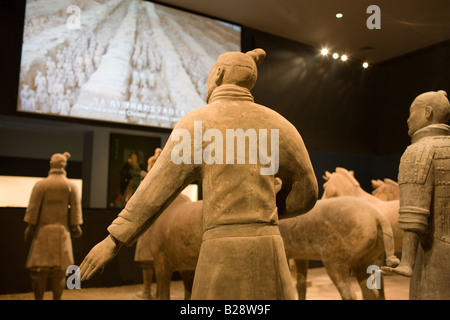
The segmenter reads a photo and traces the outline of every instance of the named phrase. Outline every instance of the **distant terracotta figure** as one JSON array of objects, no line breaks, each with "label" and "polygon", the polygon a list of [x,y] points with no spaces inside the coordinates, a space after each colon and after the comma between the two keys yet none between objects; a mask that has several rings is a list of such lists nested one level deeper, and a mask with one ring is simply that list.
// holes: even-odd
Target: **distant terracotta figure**
[{"label": "distant terracotta figure", "polygon": [[381,179],[371,181],[372,186],[374,189],[372,192],[373,195],[383,201],[399,200],[399,186],[397,182],[387,178],[383,179],[385,180],[379,180]]},{"label": "distant terracotta figure", "polygon": [[427,92],[420,95],[414,100],[410,108],[410,115],[407,121],[409,130],[408,134],[411,138],[411,144],[405,151],[401,159],[399,169],[400,207],[399,225],[404,231],[403,251],[400,265],[395,268],[382,268],[386,272],[394,272],[411,278],[410,293],[410,299],[450,300],[450,191],[449,187],[450,179],[450,127],[446,124],[450,117],[450,105],[446,92],[442,91]]},{"label": "distant terracotta figure", "polygon": [[147,172],[149,172],[152,167],[153,167],[155,163],[162,151],[162,149],[160,148],[156,148],[153,156],[152,156],[148,159],[148,163]]},{"label": "distant terracotta figure", "polygon": [[57,300],[61,299],[65,284],[65,277],[67,268],[74,264],[71,237],[77,238],[81,236],[82,212],[79,194],[77,186],[67,178],[65,170],[70,154],[66,152],[53,154],[50,161],[50,169],[48,177],[37,182],[32,191],[24,219],[28,225],[25,231],[25,242],[32,238],[31,245],[26,263],[26,267],[30,272],[35,299],[42,300],[46,289],[48,277],[52,280],[53,299]]},{"label": "distant terracotta figure", "polygon": [[[192,299],[295,299],[295,293],[278,225],[278,217],[292,217],[309,211],[317,201],[318,188],[316,178],[304,143],[296,128],[278,113],[266,107],[256,104],[250,92],[257,79],[257,67],[265,57],[265,52],[259,48],[246,53],[230,52],[222,54],[212,67],[208,78],[207,105],[186,114],[175,127],[157,162],[124,209],[108,228],[110,235],[92,249],[80,267],[83,280],[88,279],[113,259],[122,245],[132,245],[189,183],[201,179],[203,190],[203,238],[193,286]],[[228,148],[219,142],[224,142],[230,131],[259,134],[259,148],[248,148],[244,158],[238,157],[240,148]],[[274,183],[275,174],[283,180],[283,187],[276,197]],[[280,146],[277,150],[272,148],[271,155],[255,154],[256,150],[267,150],[268,146]],[[210,150],[214,136],[215,153]],[[198,159],[205,154],[207,159]],[[236,137],[231,137],[233,144]]]},{"label": "distant terracotta figure", "polygon": [[[146,229],[148,230],[142,234],[136,243],[135,257],[135,261],[139,263],[142,270],[143,282],[143,287],[142,291],[138,291],[136,294],[137,297],[141,299],[151,299],[156,296],[156,294],[152,296],[151,289],[151,285],[153,280],[154,270],[154,261],[153,257],[149,248],[150,244],[150,229]],[[159,156],[161,152],[161,148],[156,148],[153,156],[148,159],[147,171],[142,170],[141,173],[141,183],[155,163]]]}]

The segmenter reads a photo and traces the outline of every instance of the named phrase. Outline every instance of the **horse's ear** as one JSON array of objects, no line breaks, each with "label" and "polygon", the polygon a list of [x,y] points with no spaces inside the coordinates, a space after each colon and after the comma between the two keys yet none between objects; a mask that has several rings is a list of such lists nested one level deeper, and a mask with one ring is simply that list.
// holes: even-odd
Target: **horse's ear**
[{"label": "horse's ear", "polygon": [[371,180],[371,183],[373,188],[377,188],[381,186],[382,182],[378,179],[379,180]]}]

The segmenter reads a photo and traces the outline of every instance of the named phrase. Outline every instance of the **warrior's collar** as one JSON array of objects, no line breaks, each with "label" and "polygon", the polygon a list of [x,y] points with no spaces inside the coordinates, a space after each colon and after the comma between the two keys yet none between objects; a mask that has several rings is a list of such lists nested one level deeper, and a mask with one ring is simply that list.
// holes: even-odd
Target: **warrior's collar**
[{"label": "warrior's collar", "polygon": [[219,100],[232,100],[247,101],[254,102],[254,98],[248,89],[240,86],[229,84],[225,84],[227,85],[222,85],[218,87],[213,91],[209,100],[209,103],[217,102]]},{"label": "warrior's collar", "polygon": [[66,173],[65,169],[61,168],[52,168],[51,170],[50,168],[49,175],[52,174],[62,174],[66,175]]},{"label": "warrior's collar", "polygon": [[411,140],[412,143],[418,142],[420,140],[424,138],[436,136],[446,136],[450,135],[450,126],[449,126],[445,124],[433,124],[420,129],[415,132],[412,137]]}]

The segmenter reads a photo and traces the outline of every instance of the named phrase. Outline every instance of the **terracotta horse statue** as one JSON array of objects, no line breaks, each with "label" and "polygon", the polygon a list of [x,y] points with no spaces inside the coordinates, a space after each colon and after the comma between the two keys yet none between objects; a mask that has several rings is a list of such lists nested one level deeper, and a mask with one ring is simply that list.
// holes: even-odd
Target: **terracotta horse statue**
[{"label": "terracotta horse statue", "polygon": [[[350,197],[342,197],[334,199],[319,200],[314,208],[306,214],[290,219],[279,220],[279,229],[284,241],[287,257],[296,260],[297,276],[297,287],[299,299],[306,299],[307,260],[322,260],[330,277],[338,289],[343,299],[356,299],[349,280],[350,269],[354,272],[360,284],[365,299],[384,299],[384,289],[368,290],[365,282],[368,278],[367,267],[372,264],[381,265],[385,253],[387,258],[386,265],[396,266],[399,262],[394,255],[392,236],[392,230],[388,221],[374,206],[365,201]],[[161,215],[151,227],[150,248],[154,261],[158,294],[158,299],[170,299],[170,287],[171,277],[174,271],[180,271],[185,287],[185,299],[189,299],[202,238],[202,201],[191,201],[181,194]],[[276,179],[275,191],[281,190],[281,180]]]},{"label": "terracotta horse statue", "polygon": [[349,275],[352,271],[356,278],[361,289],[363,298],[368,300],[385,299],[383,286],[379,289],[367,289],[367,268],[371,265],[382,265],[384,255],[386,255],[386,265],[399,265],[399,260],[394,254],[393,232],[390,224],[386,217],[372,204],[364,200],[353,197],[342,197],[318,200],[315,206],[306,214],[292,218],[279,220],[280,233],[284,241],[287,259],[294,259],[297,272],[297,285],[298,298],[302,300],[306,299],[306,280],[309,260],[321,260],[328,274],[344,300],[357,299],[352,289]]},{"label": "terracotta horse statue", "polygon": [[335,172],[331,173],[327,171],[323,177],[326,181],[323,185],[324,191],[322,199],[326,199],[341,196],[351,196],[361,198],[370,202],[378,208],[382,214],[384,214],[391,224],[394,235],[395,251],[400,252],[402,251],[403,237],[403,232],[399,227],[398,223],[399,211],[399,200],[384,201],[378,198],[362,189],[358,181],[355,179],[353,171],[349,171],[343,168],[337,167]]},{"label": "terracotta horse statue", "polygon": [[397,182],[392,180],[388,178],[383,179],[385,180],[376,179],[378,180],[371,180],[371,184],[374,189],[372,192],[372,194],[381,200],[387,201],[394,200],[399,200],[399,186]]},{"label": "terracotta horse statue", "polygon": [[189,300],[191,295],[194,276],[200,250],[203,232],[203,201],[193,201],[187,196],[181,193],[160,216],[148,230],[148,237],[149,249],[153,257],[158,299],[163,300],[170,300],[170,287],[172,275],[175,271],[179,272],[183,281],[185,290],[185,300]]}]

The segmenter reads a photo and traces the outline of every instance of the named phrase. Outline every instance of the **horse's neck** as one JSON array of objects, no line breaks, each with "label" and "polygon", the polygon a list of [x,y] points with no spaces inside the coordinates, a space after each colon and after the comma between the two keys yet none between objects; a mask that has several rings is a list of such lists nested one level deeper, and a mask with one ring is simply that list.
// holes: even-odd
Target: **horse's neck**
[{"label": "horse's neck", "polygon": [[177,198],[174,199],[172,203],[175,207],[175,205],[180,205],[184,203],[191,202],[193,201],[190,198],[184,194],[180,193]]},{"label": "horse's neck", "polygon": [[369,201],[373,203],[377,203],[381,200],[376,197],[373,195],[365,191],[360,187],[358,187],[355,192],[355,196],[356,196],[365,200]]}]

